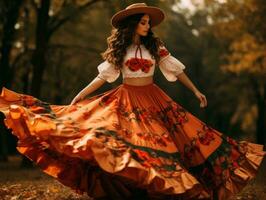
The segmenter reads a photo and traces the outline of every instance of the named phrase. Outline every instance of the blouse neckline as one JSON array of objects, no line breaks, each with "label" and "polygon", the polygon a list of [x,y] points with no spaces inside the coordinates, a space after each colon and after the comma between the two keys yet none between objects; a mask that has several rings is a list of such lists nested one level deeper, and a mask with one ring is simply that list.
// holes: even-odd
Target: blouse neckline
[{"label": "blouse neckline", "polygon": [[143,44],[136,44],[132,43],[131,46],[135,46],[133,47],[139,46],[143,46]]}]

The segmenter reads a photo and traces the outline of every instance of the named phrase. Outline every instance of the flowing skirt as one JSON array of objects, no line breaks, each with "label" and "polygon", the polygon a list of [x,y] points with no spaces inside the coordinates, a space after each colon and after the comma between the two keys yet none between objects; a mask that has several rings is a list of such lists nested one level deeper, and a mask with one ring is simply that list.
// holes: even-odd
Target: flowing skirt
[{"label": "flowing skirt", "polygon": [[81,194],[85,192],[90,196],[95,198],[122,199],[130,198],[137,191],[145,191],[149,199],[216,199],[223,200],[239,192],[256,174],[265,154],[263,146],[245,141],[237,141],[221,133],[200,120],[174,101],[160,88],[154,83],[143,86],[137,86],[122,84],[115,88],[108,91],[83,100],[71,106],[63,105],[51,105],[29,95],[16,93],[3,87],[0,99],[0,110],[5,116],[5,124],[18,139],[17,150],[30,159],[42,169],[42,171],[52,176],[65,185],[71,188],[76,192]]}]

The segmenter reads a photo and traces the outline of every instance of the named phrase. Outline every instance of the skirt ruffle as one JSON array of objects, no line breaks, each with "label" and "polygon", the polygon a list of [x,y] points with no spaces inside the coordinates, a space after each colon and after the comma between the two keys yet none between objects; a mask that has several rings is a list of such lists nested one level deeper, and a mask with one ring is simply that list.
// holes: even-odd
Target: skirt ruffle
[{"label": "skirt ruffle", "polygon": [[3,87],[0,99],[0,111],[5,114],[5,124],[18,139],[17,150],[35,163],[46,173],[54,177],[63,184],[70,187],[78,193],[86,193],[90,196],[96,198],[107,196],[117,199],[123,199],[131,197],[136,188],[146,191],[152,199],[164,199],[170,197],[174,199],[216,199],[223,200],[240,191],[256,174],[265,154],[263,150],[263,145],[256,144],[245,141],[237,141],[219,132],[197,118],[190,113],[164,93],[155,83],[143,86],[135,86],[124,84],[106,92],[86,99],[72,106],[62,105],[51,105],[29,95],[16,93]]}]

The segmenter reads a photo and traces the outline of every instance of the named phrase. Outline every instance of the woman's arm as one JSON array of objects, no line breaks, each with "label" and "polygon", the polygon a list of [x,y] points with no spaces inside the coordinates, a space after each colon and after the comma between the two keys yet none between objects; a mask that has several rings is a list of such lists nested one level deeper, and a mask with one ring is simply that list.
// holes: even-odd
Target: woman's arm
[{"label": "woman's arm", "polygon": [[189,78],[183,71],[181,74],[177,75],[178,80],[189,89],[191,90],[200,101],[200,107],[204,107],[207,106],[207,100],[205,96],[205,95],[202,94],[196,87]]},{"label": "woman's arm", "polygon": [[189,89],[194,93],[196,92],[200,92],[199,91],[189,78],[186,74],[187,73],[183,72],[177,76],[178,80]]},{"label": "woman's arm", "polygon": [[97,76],[97,77],[94,78],[85,88],[80,91],[72,101],[71,104],[72,105],[77,102],[83,99],[88,95],[99,88],[100,87],[107,81],[103,79]]}]

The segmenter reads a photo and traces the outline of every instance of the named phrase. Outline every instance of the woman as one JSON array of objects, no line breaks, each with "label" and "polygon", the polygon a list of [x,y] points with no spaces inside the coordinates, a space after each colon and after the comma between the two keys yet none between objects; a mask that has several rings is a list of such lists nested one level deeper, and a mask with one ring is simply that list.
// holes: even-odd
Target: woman
[{"label": "woman", "polygon": [[[144,3],[136,3],[117,13],[113,16],[111,22],[114,28],[112,34],[108,39],[108,48],[102,55],[105,61],[98,66],[99,75],[75,97],[69,106],[50,105],[28,95],[18,94],[4,88],[0,100],[0,109],[6,116],[5,123],[19,139],[17,150],[32,160],[45,172],[54,177],[62,183],[80,193],[85,192],[96,199],[145,199],[216,199],[223,200],[240,191],[256,173],[265,153],[262,145],[255,144],[244,141],[236,141],[226,136],[202,122],[165,94],[153,81],[154,68],[157,64],[165,77],[169,82],[178,80],[190,89],[200,101],[201,108],[207,106],[206,97],[197,89],[184,72],[185,66],[170,54],[160,39],[154,36],[151,28],[161,23],[164,18],[164,12],[156,7],[148,6]],[[104,93],[88,98],[84,98],[106,82],[114,82],[119,76],[121,72],[123,77],[123,84]]]}]

